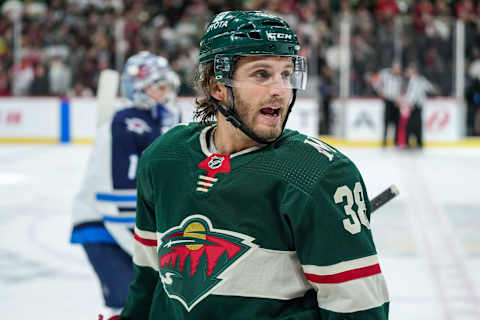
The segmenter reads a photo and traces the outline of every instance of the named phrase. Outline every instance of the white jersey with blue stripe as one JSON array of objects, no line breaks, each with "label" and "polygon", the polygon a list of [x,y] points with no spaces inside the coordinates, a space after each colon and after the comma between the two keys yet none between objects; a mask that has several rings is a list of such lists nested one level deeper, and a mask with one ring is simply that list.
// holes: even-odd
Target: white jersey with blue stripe
[{"label": "white jersey with blue stripe", "polygon": [[144,149],[148,146],[161,134],[179,121],[177,116],[173,122],[171,113],[166,109],[160,106],[155,111],[135,108],[128,108],[117,112],[110,121],[106,123],[98,130],[88,163],[87,171],[82,186],[73,203],[73,229],[71,237],[71,243],[117,243],[127,252],[133,255],[133,243],[132,232],[135,221],[136,199],[136,173],[138,161]]}]

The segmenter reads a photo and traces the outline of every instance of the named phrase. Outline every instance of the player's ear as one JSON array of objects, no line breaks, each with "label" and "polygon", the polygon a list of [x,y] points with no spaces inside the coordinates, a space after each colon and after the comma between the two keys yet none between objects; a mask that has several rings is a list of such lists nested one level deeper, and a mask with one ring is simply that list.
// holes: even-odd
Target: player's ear
[{"label": "player's ear", "polygon": [[223,101],[226,97],[227,90],[226,89],[225,85],[219,82],[212,77],[210,85],[210,94],[211,96],[219,101]]}]

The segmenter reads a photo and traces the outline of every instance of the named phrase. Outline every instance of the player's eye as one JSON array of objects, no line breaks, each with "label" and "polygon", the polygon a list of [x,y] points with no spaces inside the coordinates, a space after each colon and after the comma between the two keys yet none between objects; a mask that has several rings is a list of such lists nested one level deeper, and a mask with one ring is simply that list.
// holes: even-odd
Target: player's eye
[{"label": "player's eye", "polygon": [[251,76],[256,79],[256,80],[261,81],[267,80],[270,76],[270,73],[268,71],[261,69],[262,70],[257,70],[253,72]]},{"label": "player's eye", "polygon": [[286,80],[290,80],[292,76],[292,72],[289,70],[285,70],[287,71],[283,71],[282,74],[282,78]]}]

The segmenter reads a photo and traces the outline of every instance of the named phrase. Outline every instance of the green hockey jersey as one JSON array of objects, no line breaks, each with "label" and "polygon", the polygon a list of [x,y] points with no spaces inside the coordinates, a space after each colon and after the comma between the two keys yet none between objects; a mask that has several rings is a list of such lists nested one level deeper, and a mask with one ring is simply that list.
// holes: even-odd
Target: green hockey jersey
[{"label": "green hockey jersey", "polygon": [[362,177],[353,163],[339,151],[319,140],[287,129],[276,142],[263,148],[254,147],[232,155],[211,154],[208,142],[213,128],[193,123],[178,126],[158,138],[143,154],[139,165],[137,183],[137,208],[134,257],[135,278],[130,287],[127,302],[120,319],[141,320],[174,319],[388,319],[389,301],[387,289],[379,264],[369,224],[370,204]]}]

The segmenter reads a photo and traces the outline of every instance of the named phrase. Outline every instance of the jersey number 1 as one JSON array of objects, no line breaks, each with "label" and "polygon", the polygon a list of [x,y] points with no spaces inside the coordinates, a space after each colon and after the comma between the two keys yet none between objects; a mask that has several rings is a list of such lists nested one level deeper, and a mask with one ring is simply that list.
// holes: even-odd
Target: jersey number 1
[{"label": "jersey number 1", "polygon": [[[343,224],[345,229],[352,234],[355,234],[361,232],[361,223],[368,229],[370,229],[370,224],[366,215],[366,207],[364,199],[364,195],[362,185],[357,181],[354,187],[353,194],[348,186],[344,185],[345,186],[338,187],[334,195],[335,204],[344,203],[344,198],[346,201],[344,208],[345,214],[350,217],[343,220]],[[353,209],[353,204],[357,204],[357,213]]]},{"label": "jersey number 1", "polygon": [[127,174],[129,179],[133,181],[136,177],[136,173],[138,161],[138,156],[135,154],[131,154],[129,157],[129,161],[128,174]]}]

